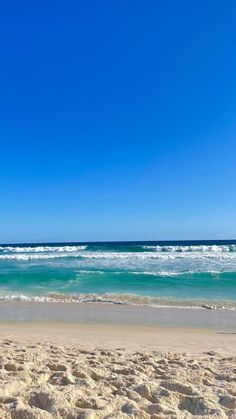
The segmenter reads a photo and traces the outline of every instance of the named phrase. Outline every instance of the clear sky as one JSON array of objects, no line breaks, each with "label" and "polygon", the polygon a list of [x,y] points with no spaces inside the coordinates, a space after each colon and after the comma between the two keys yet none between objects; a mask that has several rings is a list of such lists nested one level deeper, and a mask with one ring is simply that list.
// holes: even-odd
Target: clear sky
[{"label": "clear sky", "polygon": [[10,0],[1,4],[0,29],[0,242],[55,241],[187,239],[236,238],[236,1],[182,1],[138,1],[57,0],[23,1]]}]

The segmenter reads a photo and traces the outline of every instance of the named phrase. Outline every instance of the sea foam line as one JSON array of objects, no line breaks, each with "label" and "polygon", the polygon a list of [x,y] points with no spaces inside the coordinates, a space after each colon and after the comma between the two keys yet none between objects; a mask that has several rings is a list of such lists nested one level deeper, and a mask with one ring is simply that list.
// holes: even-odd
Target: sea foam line
[{"label": "sea foam line", "polygon": [[[236,244],[229,244],[225,245],[140,245],[140,248],[150,253],[154,252],[163,253],[187,253],[191,252],[196,253],[229,253],[236,252]],[[0,252],[5,253],[49,253],[47,252],[61,253],[66,252],[71,253],[89,249],[89,245],[66,245],[62,246],[50,245],[43,246],[43,245],[33,246],[0,246]],[[102,253],[117,253],[111,251],[106,248]],[[126,253],[130,254],[136,253],[131,251]]]},{"label": "sea foam line", "polygon": [[150,245],[144,245],[141,247],[145,250],[152,250],[158,252],[211,252],[236,252],[236,247],[235,243],[230,245],[174,245],[170,246]]},{"label": "sea foam line", "polygon": [[207,309],[236,310],[236,303],[229,301],[205,300],[173,300],[166,298],[144,296],[140,296],[132,294],[79,294],[77,295],[52,293],[44,296],[32,296],[20,294],[4,295],[0,296],[0,301],[25,302],[45,302],[49,303],[53,302],[64,303],[98,303],[120,305],[131,305],[140,306],[157,307],[176,308]]},{"label": "sea foam line", "polygon": [[81,245],[77,246],[37,246],[33,247],[27,246],[29,247],[25,247],[17,246],[19,247],[7,246],[1,246],[0,249],[3,253],[11,252],[12,253],[42,253],[47,252],[45,253],[52,252],[60,252],[58,253],[67,252],[75,252],[87,249],[87,245]]},{"label": "sea foam line", "polygon": [[85,252],[80,250],[76,252],[68,251],[70,252],[61,252],[49,253],[31,252],[8,253],[0,254],[0,260],[27,260],[68,258],[77,258],[101,260],[141,260],[171,260],[183,260],[181,259],[190,260],[229,260],[236,261],[236,252],[230,252],[226,253],[222,252],[216,253],[207,252],[203,253],[197,252],[181,253],[143,252],[100,252]]}]

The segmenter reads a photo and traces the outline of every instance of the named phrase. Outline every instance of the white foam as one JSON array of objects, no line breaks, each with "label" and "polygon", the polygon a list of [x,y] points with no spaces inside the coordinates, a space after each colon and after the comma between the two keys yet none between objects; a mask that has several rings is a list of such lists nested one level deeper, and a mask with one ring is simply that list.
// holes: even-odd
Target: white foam
[{"label": "white foam", "polygon": [[52,252],[57,253],[69,252],[69,253],[73,252],[77,252],[82,250],[86,250],[87,246],[88,245],[81,245],[77,246],[37,246],[33,247],[29,246],[25,247],[18,246],[4,246],[0,247],[0,251],[4,253],[9,253],[7,252],[14,253],[45,253]]},{"label": "white foam", "polygon": [[90,252],[78,251],[75,252],[63,250],[65,251],[51,252],[47,253],[43,252],[21,252],[0,254],[0,260],[36,260],[66,258],[77,258],[86,260],[128,260],[131,262],[136,260],[143,261],[167,261],[183,260],[196,261],[210,260],[221,261],[236,261],[236,252],[179,252],[140,252],[108,252],[88,251]]},{"label": "white foam", "polygon": [[168,246],[152,245],[142,245],[143,249],[148,250],[152,250],[158,252],[184,252],[182,253],[190,252],[222,252],[236,252],[236,246],[235,244],[232,244],[228,245],[172,245]]},{"label": "white foam", "polygon": [[67,257],[71,256],[70,255],[66,254],[56,255],[58,254],[42,254],[44,255],[38,254],[14,254],[8,255],[10,254],[6,254],[4,255],[0,255],[0,260],[20,260],[24,261],[33,260],[40,260],[57,259]]},{"label": "white foam", "polygon": [[235,302],[227,300],[223,301],[211,300],[175,300],[164,298],[145,296],[141,296],[133,294],[80,294],[76,295],[66,294],[53,294],[38,296],[32,296],[20,294],[13,294],[11,295],[4,295],[0,296],[0,301],[11,301],[34,302],[47,302],[70,303],[105,303],[123,305],[133,305],[155,307],[167,307],[201,309],[211,309],[236,310],[236,306]]}]

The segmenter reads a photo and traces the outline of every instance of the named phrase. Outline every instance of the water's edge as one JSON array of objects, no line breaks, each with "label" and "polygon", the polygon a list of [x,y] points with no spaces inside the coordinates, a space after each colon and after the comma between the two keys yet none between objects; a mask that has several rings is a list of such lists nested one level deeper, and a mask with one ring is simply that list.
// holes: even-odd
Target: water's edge
[{"label": "water's edge", "polygon": [[204,309],[194,310],[187,308],[163,307],[125,306],[105,304],[94,304],[96,303],[85,304],[55,303],[39,302],[35,304],[31,302],[0,302],[0,325],[4,323],[59,323],[82,324],[86,325],[93,324],[108,325],[145,326],[187,328],[193,329],[200,328],[218,331],[224,333],[235,333],[236,323],[236,312],[225,310],[206,310]]}]

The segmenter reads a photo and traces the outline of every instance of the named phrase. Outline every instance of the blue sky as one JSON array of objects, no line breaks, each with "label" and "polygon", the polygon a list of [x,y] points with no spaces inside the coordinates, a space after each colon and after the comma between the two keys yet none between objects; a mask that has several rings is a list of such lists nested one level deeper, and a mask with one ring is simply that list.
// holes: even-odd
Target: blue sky
[{"label": "blue sky", "polygon": [[178,1],[59,1],[10,1],[2,3],[0,18],[0,190],[1,196],[0,219],[0,242],[53,241],[187,239],[236,238],[236,57],[235,53],[236,31],[236,4],[232,1]]}]

